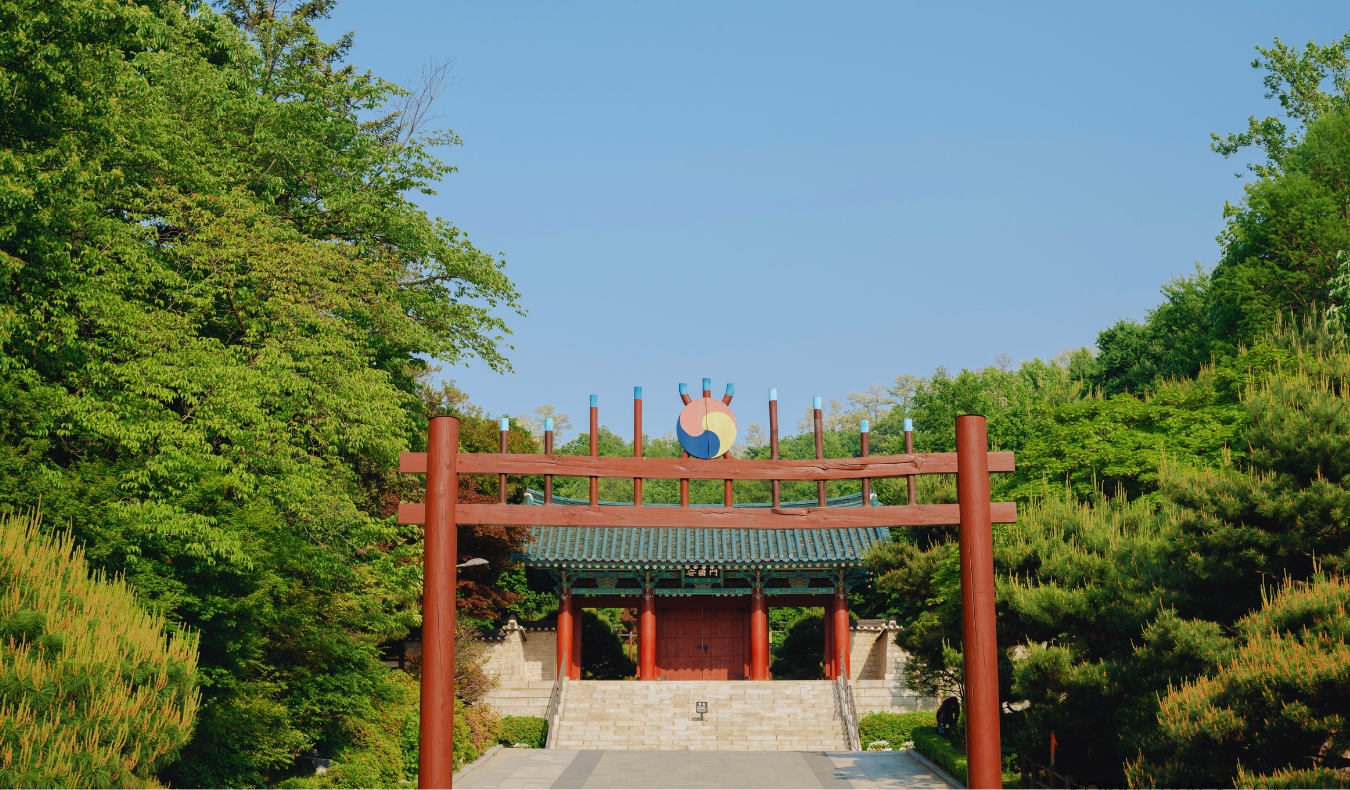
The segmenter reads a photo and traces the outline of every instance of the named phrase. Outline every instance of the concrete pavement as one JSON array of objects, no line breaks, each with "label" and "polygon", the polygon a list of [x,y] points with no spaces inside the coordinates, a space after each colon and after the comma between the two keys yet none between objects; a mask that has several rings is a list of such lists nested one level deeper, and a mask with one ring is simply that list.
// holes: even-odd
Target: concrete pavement
[{"label": "concrete pavement", "polygon": [[787,752],[562,750],[502,749],[456,782],[458,788],[631,788],[635,790],[713,788],[927,788],[946,790],[949,784],[903,752]]}]

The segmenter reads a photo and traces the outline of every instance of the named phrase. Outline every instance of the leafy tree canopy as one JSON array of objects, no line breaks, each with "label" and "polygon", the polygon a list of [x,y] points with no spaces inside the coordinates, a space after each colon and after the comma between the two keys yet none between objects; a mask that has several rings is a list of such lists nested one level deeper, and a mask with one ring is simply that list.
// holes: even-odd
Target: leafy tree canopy
[{"label": "leafy tree canopy", "polygon": [[60,0],[0,6],[0,219],[0,505],[42,507],[55,523],[71,523],[94,564],[115,572],[201,634],[203,703],[196,736],[166,779],[205,786],[257,785],[287,772],[298,752],[315,746],[328,755],[355,741],[389,684],[376,644],[416,624],[417,532],[392,526],[388,499],[398,454],[422,436],[426,415],[418,387],[430,358],[455,363],[474,358],[505,370],[504,313],[517,310],[518,296],[500,261],[476,249],[454,225],[425,215],[407,196],[429,190],[452,169],[431,153],[454,135],[420,128],[422,113],[408,91],[343,62],[352,40],[322,41],[314,30],[332,0],[307,0],[282,13],[274,3],[231,0],[217,13],[203,3]]}]

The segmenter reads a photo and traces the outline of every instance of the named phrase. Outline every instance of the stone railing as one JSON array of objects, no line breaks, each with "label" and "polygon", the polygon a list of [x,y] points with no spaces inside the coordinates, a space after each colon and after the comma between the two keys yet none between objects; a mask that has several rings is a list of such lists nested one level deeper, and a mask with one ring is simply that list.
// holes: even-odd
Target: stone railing
[{"label": "stone railing", "polygon": [[545,748],[553,749],[557,738],[558,727],[563,706],[568,675],[567,669],[570,665],[567,650],[564,649],[558,672],[550,696],[545,716],[547,724],[547,731]]},{"label": "stone railing", "polygon": [[[862,751],[861,747],[856,708],[846,672],[840,671],[837,675],[834,684],[835,695],[838,713],[848,746],[850,751]],[[840,647],[837,667],[846,667],[844,648]]]}]

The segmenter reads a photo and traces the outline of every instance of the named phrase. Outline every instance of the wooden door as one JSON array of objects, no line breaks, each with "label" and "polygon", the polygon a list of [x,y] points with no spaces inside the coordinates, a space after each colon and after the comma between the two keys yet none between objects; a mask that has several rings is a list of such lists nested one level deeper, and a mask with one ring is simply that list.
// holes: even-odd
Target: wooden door
[{"label": "wooden door", "polygon": [[701,608],[683,601],[657,606],[657,676],[667,680],[702,680],[703,654],[701,647]]},{"label": "wooden door", "polygon": [[716,680],[745,679],[748,611],[745,606],[731,606],[724,604],[705,604],[695,600],[657,606],[657,676],[669,680]]},{"label": "wooden door", "polygon": [[705,660],[702,679],[709,680],[740,680],[745,678],[746,627],[748,616],[746,607],[716,606],[705,606],[702,610],[702,641]]}]

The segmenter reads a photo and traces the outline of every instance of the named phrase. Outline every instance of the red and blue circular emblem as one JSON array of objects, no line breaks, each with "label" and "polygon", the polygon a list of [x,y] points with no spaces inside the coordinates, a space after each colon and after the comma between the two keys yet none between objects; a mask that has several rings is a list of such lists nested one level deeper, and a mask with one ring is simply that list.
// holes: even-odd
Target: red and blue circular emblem
[{"label": "red and blue circular emblem", "polygon": [[734,415],[729,407],[721,401],[708,397],[704,397],[690,401],[682,410],[677,421],[676,434],[681,445],[690,456],[702,459],[711,459],[722,455],[730,450],[737,434],[737,427]]}]

